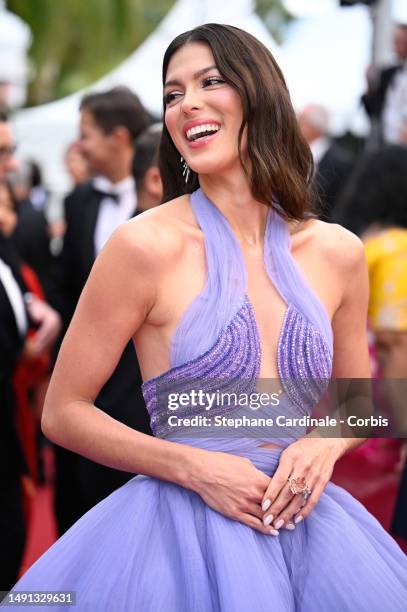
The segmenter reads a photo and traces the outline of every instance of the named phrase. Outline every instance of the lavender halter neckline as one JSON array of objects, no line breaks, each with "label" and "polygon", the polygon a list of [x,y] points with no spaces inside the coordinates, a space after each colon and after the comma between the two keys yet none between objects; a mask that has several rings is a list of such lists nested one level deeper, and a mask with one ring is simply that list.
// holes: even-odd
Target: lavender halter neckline
[{"label": "lavender halter neckline", "polygon": [[[207,280],[204,289],[193,301],[184,314],[175,333],[171,347],[171,368],[165,372],[144,382],[142,388],[151,419],[152,431],[157,435],[165,434],[160,426],[160,412],[156,397],[157,385],[170,385],[189,378],[230,378],[255,381],[259,376],[261,357],[259,334],[253,308],[247,294],[246,270],[241,249],[228,221],[217,207],[199,188],[191,196],[191,204],[198,223],[204,233],[207,264]],[[298,406],[310,405],[319,400],[318,384],[312,381],[329,379],[331,374],[333,341],[331,324],[324,307],[301,273],[291,253],[288,225],[275,211],[269,210],[265,231],[264,264],[271,281],[287,305],[278,343],[277,356],[278,372],[283,386],[292,403]]]}]

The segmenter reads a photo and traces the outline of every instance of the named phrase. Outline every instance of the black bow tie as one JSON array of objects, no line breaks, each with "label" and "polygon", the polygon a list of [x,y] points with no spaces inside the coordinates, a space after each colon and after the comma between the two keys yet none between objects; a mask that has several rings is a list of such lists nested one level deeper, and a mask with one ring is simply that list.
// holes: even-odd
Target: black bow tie
[{"label": "black bow tie", "polygon": [[101,198],[109,198],[113,200],[116,204],[118,204],[120,200],[120,198],[118,194],[103,190],[99,188],[94,186],[93,188],[94,192],[98,194]]}]

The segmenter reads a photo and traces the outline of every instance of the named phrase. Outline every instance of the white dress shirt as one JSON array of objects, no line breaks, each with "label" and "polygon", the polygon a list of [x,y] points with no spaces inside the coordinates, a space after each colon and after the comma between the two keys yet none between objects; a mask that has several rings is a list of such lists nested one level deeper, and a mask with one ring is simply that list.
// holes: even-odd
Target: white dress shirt
[{"label": "white dress shirt", "polygon": [[25,337],[28,327],[28,325],[24,301],[20,288],[15,279],[9,266],[0,258],[0,279],[8,298],[13,311],[19,333],[23,337]]},{"label": "white dress shirt", "polygon": [[397,72],[391,81],[386,93],[383,111],[383,133],[384,139],[387,143],[396,144],[402,144],[400,136],[402,127],[407,125],[407,63],[404,67]]},{"label": "white dress shirt", "polygon": [[101,201],[95,229],[94,239],[95,253],[97,256],[115,229],[122,223],[130,219],[136,209],[137,205],[136,187],[133,177],[129,176],[117,183],[113,184],[105,177],[99,176],[94,178],[93,183],[96,189],[104,192],[116,194],[120,200],[117,202],[111,197],[104,197]]},{"label": "white dress shirt", "polygon": [[321,136],[313,141],[310,145],[315,167],[319,164],[322,159],[329,148],[331,143],[329,137]]}]

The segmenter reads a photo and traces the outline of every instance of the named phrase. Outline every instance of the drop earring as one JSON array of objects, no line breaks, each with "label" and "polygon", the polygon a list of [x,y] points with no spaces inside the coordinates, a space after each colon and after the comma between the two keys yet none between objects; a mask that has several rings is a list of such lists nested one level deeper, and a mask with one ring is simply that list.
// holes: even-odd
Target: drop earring
[{"label": "drop earring", "polygon": [[190,169],[187,163],[182,156],[181,156],[180,160],[182,168],[182,174],[185,180],[185,183],[187,183],[189,179],[190,173]]}]

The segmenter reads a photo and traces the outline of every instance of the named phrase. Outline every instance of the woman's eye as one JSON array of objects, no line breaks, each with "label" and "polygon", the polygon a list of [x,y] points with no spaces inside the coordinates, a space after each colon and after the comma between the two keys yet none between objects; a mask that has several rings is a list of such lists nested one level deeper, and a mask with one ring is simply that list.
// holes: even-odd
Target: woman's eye
[{"label": "woman's eye", "polygon": [[204,79],[203,84],[204,86],[208,86],[220,84],[225,83],[224,79],[223,79],[220,77],[208,77]]},{"label": "woman's eye", "polygon": [[164,95],[164,104],[167,106],[177,98],[177,96],[181,95],[181,93],[179,92],[171,92]]},{"label": "woman's eye", "polygon": [[[224,79],[218,76],[208,77],[203,80],[202,84],[204,87],[217,85],[225,83]],[[170,92],[164,95],[164,105],[166,106],[170,105],[178,98],[183,95],[181,91],[173,91],[175,92]]]}]

